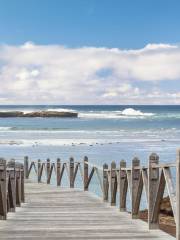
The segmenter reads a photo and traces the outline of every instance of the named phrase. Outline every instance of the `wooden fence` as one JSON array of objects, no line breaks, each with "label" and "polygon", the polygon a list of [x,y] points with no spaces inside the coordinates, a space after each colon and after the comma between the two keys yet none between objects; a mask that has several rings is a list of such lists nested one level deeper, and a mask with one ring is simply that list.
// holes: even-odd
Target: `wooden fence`
[{"label": "wooden fence", "polygon": [[[180,150],[178,150],[176,162],[168,164],[160,164],[158,155],[154,153],[149,156],[148,166],[141,166],[139,158],[134,158],[130,167],[126,166],[126,161],[121,160],[119,165],[117,167],[115,162],[112,162],[110,166],[106,164],[100,167],[90,163],[86,156],[83,161],[76,161],[72,158],[67,162],[63,162],[59,159],[55,162],[51,162],[49,158],[45,161],[30,161],[26,156],[24,160],[24,164],[15,163],[13,160],[7,163],[4,159],[0,159],[0,219],[6,219],[8,211],[15,211],[16,206],[20,206],[22,201],[24,203],[24,178],[29,178],[30,174],[33,170],[37,176],[37,181],[41,183],[43,174],[45,174],[47,184],[51,184],[53,173],[55,177],[57,186],[61,186],[63,175],[66,171],[68,178],[70,188],[74,188],[77,177],[78,170],[79,171],[85,192],[87,191],[92,181],[93,176],[96,174],[99,186],[102,191],[104,201],[109,201],[112,206],[118,205],[120,211],[127,211],[127,196],[130,195],[131,215],[133,219],[139,218],[140,205],[142,198],[142,193],[144,189],[148,213],[148,223],[149,229],[158,229],[158,218],[160,211],[160,206],[163,196],[166,187],[169,196],[176,225],[176,239],[180,240]],[[174,168],[173,172],[173,177],[172,174],[172,168]],[[174,176],[175,171],[177,176]]]},{"label": "wooden fence", "polygon": [[0,219],[2,220],[6,220],[7,218],[7,213],[10,212],[15,212],[16,207],[20,207],[21,203],[25,201],[24,190],[24,168],[23,164],[19,163],[15,163],[15,161],[13,160],[6,162],[7,161],[1,158],[0,161]]},{"label": "wooden fence", "polygon": [[[67,162],[63,162],[59,159],[55,162],[51,162],[49,158],[46,162],[39,160],[30,162],[26,156],[24,162],[25,177],[28,178],[33,168],[37,176],[37,181],[41,183],[43,172],[46,176],[47,185],[51,183],[53,171],[56,177],[56,182],[57,186],[61,186],[63,174],[66,171],[68,177],[70,189],[74,187],[78,171],[80,172],[84,188],[84,191],[87,191],[94,175],[96,174],[100,188],[102,191],[104,201],[109,201],[112,206],[118,205],[120,211],[127,211],[127,196],[129,192],[131,204],[131,214],[133,219],[139,218],[140,205],[142,198],[142,193],[144,189],[148,212],[148,223],[149,229],[158,229],[158,219],[160,211],[160,206],[163,196],[166,187],[169,196],[176,225],[176,239],[180,240],[180,150],[177,151],[177,159],[175,163],[166,164],[159,164],[159,156],[155,153],[151,154],[148,162],[148,166],[141,166],[139,158],[134,158],[132,161],[131,167],[126,167],[126,161],[121,160],[119,166],[113,161],[109,167],[106,163],[101,167],[89,163],[87,156],[82,162],[78,161],[77,162],[72,158]],[[176,178],[174,175],[174,182],[171,169],[174,168],[174,172],[176,172]],[[117,200],[117,191],[119,197]]]}]

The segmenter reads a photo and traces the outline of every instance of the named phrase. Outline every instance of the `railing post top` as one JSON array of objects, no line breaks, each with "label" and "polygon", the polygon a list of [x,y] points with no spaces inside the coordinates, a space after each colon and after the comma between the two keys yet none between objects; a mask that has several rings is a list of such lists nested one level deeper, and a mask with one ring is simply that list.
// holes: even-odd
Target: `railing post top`
[{"label": "railing post top", "polygon": [[28,156],[24,156],[24,159],[27,160],[28,160]]},{"label": "railing post top", "polygon": [[150,164],[157,163],[155,164],[159,163],[159,156],[155,153],[151,153],[151,155],[149,157],[149,162]]},{"label": "railing post top", "polygon": [[51,159],[47,158],[47,162],[50,162],[50,160]]},{"label": "railing post top", "polygon": [[140,165],[140,161],[139,158],[135,157],[132,159],[132,165],[135,166],[139,166]]},{"label": "railing post top", "polygon": [[15,159],[12,159],[7,162],[7,166],[10,167],[14,168],[15,166]]},{"label": "railing post top", "polygon": [[40,158],[39,160],[38,158],[38,162],[41,162]]},{"label": "railing post top", "polygon": [[61,161],[60,158],[57,158],[57,162],[60,162]]},{"label": "railing post top", "polygon": [[74,162],[74,158],[72,157],[70,157],[70,162]]},{"label": "railing post top", "polygon": [[108,169],[108,164],[104,163],[103,165],[103,169]]},{"label": "railing post top", "polygon": [[4,158],[0,158],[0,165],[5,165],[6,164],[6,160]]},{"label": "railing post top", "polygon": [[111,163],[111,168],[116,168],[116,163],[117,162],[113,161]]},{"label": "railing post top", "polygon": [[123,158],[121,161],[120,159],[120,167],[126,167],[126,162]]},{"label": "railing post top", "polygon": [[84,161],[88,161],[88,157],[86,155],[84,158]]}]

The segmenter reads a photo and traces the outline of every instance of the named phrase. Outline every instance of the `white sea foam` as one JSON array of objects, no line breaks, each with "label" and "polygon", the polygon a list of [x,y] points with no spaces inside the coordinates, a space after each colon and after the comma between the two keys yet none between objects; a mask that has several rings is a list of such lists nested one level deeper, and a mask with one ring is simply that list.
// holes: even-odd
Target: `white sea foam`
[{"label": "white sea foam", "polygon": [[48,109],[45,111],[51,111],[64,112],[74,112],[72,113],[77,112],[76,110],[63,108],[51,108],[53,109]]},{"label": "white sea foam", "polygon": [[121,113],[122,115],[129,116],[152,116],[155,114],[151,113],[144,113],[139,110],[136,110],[132,108],[128,108],[124,109]]},{"label": "white sea foam", "polygon": [[0,131],[5,131],[13,129],[10,127],[0,127]]},{"label": "white sea foam", "polygon": [[82,118],[86,118],[105,119],[103,118],[110,119],[118,119],[135,118],[139,118],[150,117],[156,115],[153,113],[146,113],[139,111],[141,110],[136,110],[132,108],[127,108],[122,111],[97,111],[81,112],[79,113],[79,117]]}]

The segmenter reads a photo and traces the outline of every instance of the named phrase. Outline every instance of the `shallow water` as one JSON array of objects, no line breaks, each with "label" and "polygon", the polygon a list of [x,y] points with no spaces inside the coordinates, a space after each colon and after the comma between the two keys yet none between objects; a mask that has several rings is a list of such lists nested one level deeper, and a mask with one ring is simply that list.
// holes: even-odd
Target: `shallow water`
[{"label": "shallow water", "polygon": [[[142,164],[147,164],[149,153],[156,152],[160,157],[160,161],[165,162],[175,162],[176,156],[176,150],[180,145],[180,106],[0,106],[0,111],[14,110],[31,111],[54,109],[61,111],[62,107],[64,111],[77,111],[79,114],[79,118],[0,118],[0,148],[1,156],[7,159],[14,158],[22,162],[25,155],[27,155],[33,160],[50,158],[53,161],[60,157],[63,161],[67,161],[71,155],[77,160],[81,161],[85,155],[89,157],[89,161],[101,166],[106,162],[109,164],[114,160],[118,165],[120,160],[124,158],[127,162],[127,166],[131,164],[132,158],[136,156],[140,158]],[[96,177],[92,181],[91,189],[98,193],[100,192]],[[80,186],[80,176],[78,176],[77,182],[77,186]],[[68,183],[66,178],[63,179],[66,186]]]}]

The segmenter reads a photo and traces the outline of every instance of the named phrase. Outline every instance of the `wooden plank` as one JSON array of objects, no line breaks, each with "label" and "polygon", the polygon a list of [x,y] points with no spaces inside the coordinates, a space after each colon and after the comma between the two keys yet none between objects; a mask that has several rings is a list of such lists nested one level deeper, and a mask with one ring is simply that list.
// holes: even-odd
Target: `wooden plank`
[{"label": "wooden plank", "polygon": [[69,168],[70,182],[70,188],[74,188],[74,160],[71,156],[69,164]]},{"label": "wooden plank", "polygon": [[126,206],[127,190],[128,186],[127,175],[125,170],[123,170],[121,169],[126,167],[126,163],[123,159],[122,161],[121,159],[120,164],[119,181],[119,187],[120,201],[119,208],[120,206],[120,211],[126,211]]},{"label": "wooden plank", "polygon": [[139,239],[160,240],[172,240],[174,238],[159,230],[153,231],[149,231],[146,223],[139,220],[132,221],[130,214],[123,212],[119,212],[118,209],[110,207],[107,203],[103,203],[101,199],[94,196],[92,193],[80,191],[75,189],[57,188],[57,187],[40,183],[38,184],[32,183],[28,181],[25,188],[26,190],[27,202],[22,207],[20,211],[8,214],[8,220],[0,223],[0,238],[10,240],[55,240],[59,239],[68,240],[103,240],[135,240]]},{"label": "wooden plank", "polygon": [[47,159],[46,164],[46,174],[47,184],[50,184],[50,180],[49,182],[50,177],[49,179],[51,165],[50,160],[51,159]]},{"label": "wooden plank", "polygon": [[134,201],[133,216],[133,218],[138,218],[139,211],[141,198],[143,189],[143,185],[142,170],[139,177],[139,180],[137,184],[138,184],[136,193]]},{"label": "wooden plank", "polygon": [[[142,192],[141,183],[139,186],[140,178],[140,169],[134,169],[135,167],[140,166],[140,161],[139,159],[135,157],[132,161],[131,179],[132,193],[131,203],[132,209],[131,214],[133,219],[134,218],[138,218],[138,212],[139,206],[137,206],[138,202],[140,205],[140,199],[137,199],[137,197],[140,198]],[[138,191],[139,189],[139,193]],[[135,205],[136,203],[136,207]]]},{"label": "wooden plank", "polygon": [[94,166],[91,171],[85,186],[85,189],[88,189],[90,183],[94,173],[95,169]]},{"label": "wooden plank", "polygon": [[1,168],[0,175],[0,219],[2,220],[6,220],[7,216],[7,201],[6,197],[7,187],[6,170],[6,160],[5,160],[2,158],[0,158],[0,164]]},{"label": "wooden plank", "polygon": [[51,179],[54,166],[53,162],[50,167],[49,174],[47,181],[47,184],[50,184],[51,183]]},{"label": "wooden plank", "polygon": [[148,190],[148,221],[149,229],[154,229],[158,228],[158,224],[152,222],[153,209],[156,197],[157,189],[158,189],[159,177],[159,169],[157,168],[152,168],[153,163],[154,164],[158,164],[159,162],[159,157],[156,153],[152,153],[149,158],[149,168],[148,181],[149,185]]},{"label": "wooden plank", "polygon": [[104,201],[108,201],[108,197],[109,193],[108,195],[109,189],[108,175],[107,171],[104,170],[108,169],[108,165],[106,164],[104,164],[103,167],[103,199]]},{"label": "wooden plank", "polygon": [[8,211],[13,212],[15,212],[16,204],[16,177],[15,164],[15,160],[12,160],[7,163],[7,167],[11,169],[12,170],[8,170],[8,175],[9,175],[7,183],[8,191],[8,202],[9,206],[8,207]]},{"label": "wooden plank", "polygon": [[56,165],[56,176],[57,186],[60,186],[60,181],[61,167],[61,161],[58,157]]},{"label": "wooden plank", "polygon": [[115,206],[116,205],[116,201],[117,187],[117,180],[116,171],[114,170],[116,167],[116,163],[113,161],[111,164],[110,178],[110,182],[111,198],[111,202],[110,200],[111,206]]},{"label": "wooden plank", "polygon": [[176,240],[180,240],[180,149],[177,150],[176,165]]},{"label": "wooden plank", "polygon": [[73,184],[75,184],[75,181],[79,167],[79,163],[76,163],[76,164],[73,177]]},{"label": "wooden plank", "polygon": [[28,156],[25,156],[24,159],[24,170],[25,178],[28,179],[29,175],[29,163]]},{"label": "wooden plank", "polygon": [[158,218],[160,210],[160,205],[162,201],[165,188],[165,183],[166,183],[165,181],[164,172],[161,170],[160,180],[158,185],[157,192],[155,196],[155,199],[154,204],[152,210],[151,220],[151,224],[156,225],[154,226],[158,226]]},{"label": "wooden plank", "polygon": [[84,191],[88,191],[88,187],[89,183],[88,185],[87,183],[89,179],[88,166],[88,159],[85,155],[84,160],[84,173],[83,177],[84,175],[83,179],[84,187]]},{"label": "wooden plank", "polygon": [[175,186],[174,186],[172,177],[171,172],[169,167],[165,167],[164,169],[163,167],[164,176],[166,181],[166,185],[168,193],[170,200],[171,205],[173,212],[175,220],[176,222],[176,197]]}]

